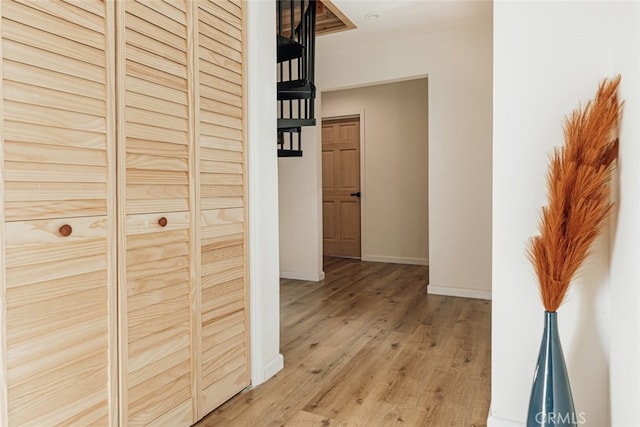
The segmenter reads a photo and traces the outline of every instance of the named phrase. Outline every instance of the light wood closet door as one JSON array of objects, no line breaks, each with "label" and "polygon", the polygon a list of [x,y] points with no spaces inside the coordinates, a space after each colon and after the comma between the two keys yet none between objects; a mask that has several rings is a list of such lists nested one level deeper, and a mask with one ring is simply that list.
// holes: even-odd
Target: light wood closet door
[{"label": "light wood closet door", "polygon": [[107,214],[107,170],[108,148],[107,139],[107,58],[105,4],[99,0],[86,0],[75,6],[61,2],[37,1],[7,1],[2,3],[3,98],[4,118],[2,129],[4,139],[5,173],[5,214],[8,221]]},{"label": "light wood closet door", "polygon": [[194,352],[191,323],[194,306],[190,303],[194,284],[192,280],[190,193],[190,166],[191,148],[190,121],[189,10],[187,1],[130,1],[118,2],[119,27],[123,46],[120,69],[124,89],[120,111],[123,126],[120,150],[123,180],[121,199],[125,201],[121,215],[126,216],[125,263],[120,265],[124,271],[121,311],[122,375],[124,380],[121,397],[121,424],[133,426],[150,424],[172,426],[191,425],[195,420]]},{"label": "light wood closet door", "polygon": [[201,392],[200,417],[209,412],[247,386],[250,382],[246,269],[245,182],[244,60],[243,3],[223,0],[212,1],[202,0],[197,2],[199,93],[199,115],[198,126],[199,160],[200,227],[199,232],[201,256],[201,371],[200,386]]},{"label": "light wood closet door", "polygon": [[113,68],[114,50],[107,37],[113,22],[113,12],[108,4],[98,0],[85,0],[81,2],[17,1],[3,0],[1,5],[2,23],[2,148],[0,157],[4,174],[0,182],[3,201],[0,205],[0,249],[4,249],[0,276],[1,302],[3,306],[1,362],[0,425],[40,426],[45,425],[116,425],[117,405],[115,237],[114,165],[114,111],[108,99],[113,89],[111,74]]}]

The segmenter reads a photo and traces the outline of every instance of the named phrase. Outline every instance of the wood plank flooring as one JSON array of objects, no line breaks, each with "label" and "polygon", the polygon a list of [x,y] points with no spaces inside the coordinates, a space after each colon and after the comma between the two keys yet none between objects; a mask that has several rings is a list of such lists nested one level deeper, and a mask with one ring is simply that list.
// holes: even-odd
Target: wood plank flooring
[{"label": "wood plank flooring", "polygon": [[359,426],[485,426],[490,400],[490,301],[427,295],[426,290],[428,267],[407,265],[363,262],[349,259],[329,258],[325,261],[326,279],[320,282],[283,280],[281,284],[281,347],[286,367],[268,382],[238,395],[202,420],[197,427],[226,426],[290,426],[294,427]]}]

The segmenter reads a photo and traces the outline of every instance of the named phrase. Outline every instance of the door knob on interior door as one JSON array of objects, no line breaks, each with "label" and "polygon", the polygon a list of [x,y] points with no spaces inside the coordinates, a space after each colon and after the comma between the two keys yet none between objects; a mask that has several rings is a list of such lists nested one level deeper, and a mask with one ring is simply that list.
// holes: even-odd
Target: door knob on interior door
[{"label": "door knob on interior door", "polygon": [[358,192],[352,193],[351,192],[350,196],[354,196],[359,198],[361,197],[361,193],[359,190]]}]

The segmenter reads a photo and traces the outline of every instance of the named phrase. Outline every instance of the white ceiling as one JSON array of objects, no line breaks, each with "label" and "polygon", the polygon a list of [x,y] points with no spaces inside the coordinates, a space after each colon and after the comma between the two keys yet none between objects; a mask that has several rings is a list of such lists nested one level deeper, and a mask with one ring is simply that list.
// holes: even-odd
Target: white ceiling
[{"label": "white ceiling", "polygon": [[[335,50],[352,49],[360,46],[387,42],[393,39],[400,39],[450,31],[492,20],[492,0],[332,0],[335,5],[356,25],[357,29],[319,36],[317,41],[319,54],[326,49]],[[365,17],[369,14],[379,14],[379,19],[371,20]]]}]

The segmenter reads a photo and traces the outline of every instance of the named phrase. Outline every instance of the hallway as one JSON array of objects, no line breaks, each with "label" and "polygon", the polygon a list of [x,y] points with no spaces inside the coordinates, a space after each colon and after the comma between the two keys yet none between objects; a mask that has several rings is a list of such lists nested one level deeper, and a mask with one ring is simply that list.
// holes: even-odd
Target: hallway
[{"label": "hallway", "polygon": [[281,280],[281,350],[285,359],[285,368],[265,384],[236,396],[204,419],[198,426],[417,426],[485,426],[490,398],[490,319],[491,305],[490,301],[427,295],[426,290],[428,267],[422,266],[363,262],[350,259],[326,258],[325,265],[326,279],[320,282]]}]

